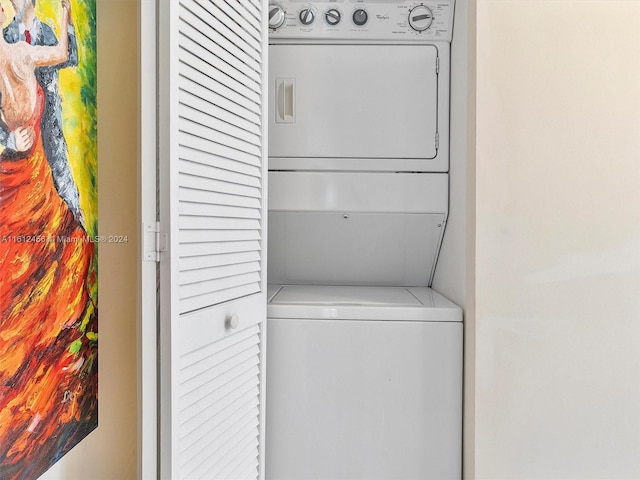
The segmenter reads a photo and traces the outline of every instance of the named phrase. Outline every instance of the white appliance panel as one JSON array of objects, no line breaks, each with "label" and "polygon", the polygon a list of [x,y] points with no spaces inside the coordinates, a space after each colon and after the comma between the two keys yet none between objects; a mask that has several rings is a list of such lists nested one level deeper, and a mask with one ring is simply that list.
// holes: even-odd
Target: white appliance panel
[{"label": "white appliance panel", "polygon": [[[270,41],[279,41],[327,38],[340,40],[395,41],[420,42],[433,41],[451,41],[453,26],[454,0],[422,0],[419,4],[413,0],[370,0],[366,2],[350,0],[314,1],[308,4],[306,0],[278,0],[270,4]],[[308,25],[302,22],[301,13],[306,10],[311,12],[313,19]],[[360,20],[366,20],[362,25],[355,24],[357,10],[361,10]],[[311,19],[306,15],[307,21]]]},{"label": "white appliance panel", "polygon": [[439,173],[429,174],[373,172],[291,172],[273,171],[268,174],[269,190],[269,211],[330,211],[334,212],[347,211],[398,213],[442,213],[446,215],[448,211],[448,174]]},{"label": "white appliance panel", "polygon": [[337,213],[315,212],[270,212],[268,244],[269,282],[285,284],[416,286],[429,285],[444,227],[444,214],[399,214],[344,212]]},{"label": "white appliance panel", "polygon": [[438,128],[438,77],[436,73],[438,50],[434,45],[332,45],[309,44],[305,45],[270,45],[270,112],[269,135],[270,157],[370,159],[433,159],[437,156],[436,135]]},{"label": "white appliance panel", "polygon": [[267,421],[266,479],[271,480],[329,480],[342,479],[357,480],[460,479],[461,473],[462,322],[445,322],[363,321],[338,320],[310,321],[268,318],[270,367],[267,371]]}]

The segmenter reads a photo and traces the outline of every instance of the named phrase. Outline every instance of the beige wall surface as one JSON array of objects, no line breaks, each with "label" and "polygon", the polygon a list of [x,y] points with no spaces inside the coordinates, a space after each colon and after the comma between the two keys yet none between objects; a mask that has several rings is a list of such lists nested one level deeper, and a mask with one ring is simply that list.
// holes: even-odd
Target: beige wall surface
[{"label": "beige wall surface", "polygon": [[99,427],[43,475],[41,480],[121,480],[134,479],[136,474],[136,276],[137,259],[136,246],[137,203],[136,196],[137,174],[137,137],[138,129],[137,94],[138,62],[137,50],[137,0],[97,0],[98,66],[98,147],[99,235],[126,235],[129,242],[121,244],[99,244]]},{"label": "beige wall surface", "polygon": [[466,476],[484,479],[640,478],[640,1],[588,0],[477,0],[477,92],[475,392],[467,392],[466,400],[475,406],[475,469]]}]

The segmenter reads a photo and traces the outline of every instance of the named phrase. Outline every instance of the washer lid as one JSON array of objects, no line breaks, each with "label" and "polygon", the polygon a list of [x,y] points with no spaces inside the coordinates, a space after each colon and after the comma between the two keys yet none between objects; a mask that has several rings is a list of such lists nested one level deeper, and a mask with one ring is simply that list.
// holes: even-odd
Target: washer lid
[{"label": "washer lid", "polygon": [[274,286],[269,287],[269,298],[267,316],[271,318],[306,319],[384,320],[389,321],[399,320],[406,321],[442,321],[457,322],[462,321],[462,312],[460,308],[431,289],[423,287],[336,286],[300,285]]},{"label": "washer lid", "polygon": [[292,285],[282,287],[271,300],[271,304],[305,304],[324,305],[397,306],[419,306],[424,305],[405,288],[360,286],[324,286]]}]

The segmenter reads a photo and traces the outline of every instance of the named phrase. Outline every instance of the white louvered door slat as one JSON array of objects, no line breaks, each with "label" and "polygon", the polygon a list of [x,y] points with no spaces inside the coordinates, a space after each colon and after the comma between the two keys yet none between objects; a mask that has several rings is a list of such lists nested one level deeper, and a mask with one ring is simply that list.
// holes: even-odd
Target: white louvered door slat
[{"label": "white louvered door slat", "polygon": [[[236,101],[230,100],[229,98],[219,94],[215,91],[208,88],[202,85],[192,78],[188,78],[186,75],[197,71],[193,67],[189,67],[181,76],[182,86],[181,90],[199,98],[202,101],[205,108],[214,107],[222,108],[237,117],[260,126],[260,113],[252,111]],[[203,74],[199,81],[206,82],[207,77]]]},{"label": "white louvered door slat", "polygon": [[258,147],[259,148],[261,144],[260,139],[259,132],[253,133],[245,129],[226,122],[215,116],[192,107],[189,105],[182,104],[180,110],[180,114],[181,116],[201,125],[207,126],[212,122],[218,122],[217,131]]},{"label": "white louvered door slat", "polygon": [[226,0],[230,5],[244,16],[244,11],[249,12],[255,19],[259,21],[262,9],[262,5],[258,2],[235,0]]},{"label": "white louvered door slat", "polygon": [[216,232],[206,231],[195,230],[191,231],[186,231],[182,232],[182,239],[183,245],[206,244],[214,244],[218,242],[238,242],[254,240],[260,240],[259,232],[252,230],[233,230]]},{"label": "white louvered door slat", "polygon": [[199,257],[205,255],[212,255],[228,253],[246,252],[259,250],[260,246],[259,242],[255,241],[240,241],[228,242],[206,243],[185,243],[181,245],[184,260],[192,257]]},{"label": "white louvered door slat", "polygon": [[[199,137],[193,133],[187,130],[179,130],[175,135],[181,147],[188,149],[193,149],[208,152],[215,151],[218,155],[229,159],[234,160],[251,165],[258,166],[255,155],[247,152],[240,151],[229,146],[224,143],[217,143],[209,139]],[[181,127],[190,127],[194,124],[188,124]]]},{"label": "white louvered door slat", "polygon": [[[226,158],[219,156],[213,156],[199,150],[192,149],[187,147],[181,147],[182,174],[188,174],[199,177],[208,178],[214,180],[222,180],[249,186],[258,187],[262,184],[260,182],[261,176],[259,167],[235,160]],[[182,181],[189,182],[189,178],[183,178]],[[189,185],[183,185],[186,191]],[[229,175],[229,177],[221,177],[224,175]]]},{"label": "white louvered door slat", "polygon": [[225,254],[212,254],[193,257],[182,257],[180,261],[180,270],[184,272],[200,270],[223,265],[232,265],[250,262],[259,263],[260,257],[259,253],[255,251],[248,251],[246,252],[237,252]]},{"label": "white louvered door slat", "polygon": [[[260,271],[260,266],[259,262],[251,262],[196,270],[185,272],[180,272],[180,291],[190,296],[194,294],[208,294],[213,288],[217,291],[223,290],[229,286],[238,286],[258,282],[260,277],[256,273]],[[192,310],[185,310],[185,313]]]},{"label": "white louvered door slat", "polygon": [[246,480],[263,478],[264,330],[266,323],[266,274],[264,270],[266,175],[266,89],[265,80],[267,45],[266,5],[257,0],[171,0],[159,3],[159,79],[160,225],[168,234],[168,247],[160,263],[161,335],[160,464],[161,477],[167,479]]},{"label": "white louvered door slat", "polygon": [[[248,79],[243,83],[234,76],[229,75],[226,71],[228,67],[223,68],[217,58],[209,59],[197,55],[193,52],[184,50],[182,59],[179,69],[180,74],[194,83],[201,85],[209,85],[224,98],[228,98],[259,115],[259,108],[255,105],[259,104],[259,93],[255,90],[260,84]],[[244,104],[242,96],[243,97],[251,103]],[[191,84],[186,84],[186,88]]]},{"label": "white louvered door slat", "polygon": [[206,280],[191,284],[183,284],[178,287],[178,294],[181,305],[180,313],[184,314],[192,312],[196,312],[201,309],[203,304],[210,303],[209,298],[224,298],[217,303],[234,298],[228,298],[227,291],[232,288],[245,287],[252,293],[260,288],[260,274],[254,271],[238,274],[235,272],[231,273],[227,272],[223,272],[216,278]]},{"label": "white louvered door slat", "polygon": [[228,230],[233,230],[237,229],[242,230],[256,230],[260,229],[260,223],[258,220],[248,219],[212,217],[214,218],[199,216],[200,217],[181,216],[178,225],[180,229],[189,230],[211,230],[213,231],[217,229]]},{"label": "white louvered door slat", "polygon": [[202,110],[208,115],[224,122],[232,126],[235,126],[245,131],[255,135],[260,135],[261,133],[259,125],[248,121],[222,108],[218,105],[206,101],[192,92],[180,90],[179,95],[179,100],[180,104],[189,107]]},{"label": "white louvered door slat", "polygon": [[179,195],[180,200],[187,202],[194,202],[215,205],[226,205],[259,208],[260,203],[259,199],[234,195],[230,195],[217,192],[208,192],[190,189],[182,188]]},{"label": "white louvered door slat", "polygon": [[182,12],[181,17],[188,26],[184,28],[185,35],[190,36],[192,39],[199,32],[211,41],[225,49],[228,54],[221,53],[221,58],[228,59],[229,55],[237,58],[246,65],[253,67],[256,71],[260,72],[260,59],[259,55],[250,55],[251,50],[246,50],[242,48],[243,44],[236,44],[225,36],[217,32],[215,28],[207,23],[202,19],[187,9]]},{"label": "white louvered door slat", "polygon": [[[255,166],[246,164],[222,157],[212,155],[207,152],[191,149],[184,147],[181,152],[183,162],[189,162],[193,165],[183,165],[182,167],[185,169],[190,167],[204,169],[200,172],[196,171],[192,172],[184,172],[196,175],[201,174],[206,177],[207,175],[207,169],[219,169],[233,173],[239,173],[260,179],[260,168]],[[214,173],[214,170],[209,170],[210,175]],[[253,183],[259,184],[259,180]]]},{"label": "white louvered door slat", "polygon": [[237,3],[238,3],[248,10],[256,19],[259,19],[260,17],[261,6],[259,2],[251,0],[249,0],[245,2],[240,2],[237,0],[232,0]]},{"label": "white louvered door slat", "polygon": [[239,14],[237,10],[231,6],[234,4],[241,8],[240,2],[232,1],[222,0],[217,2],[216,1],[216,6],[231,20],[235,22],[242,29],[257,40],[261,37],[261,31],[256,27],[255,16],[251,18],[248,16]]},{"label": "white louvered door slat", "polygon": [[[251,31],[255,40],[255,50],[261,50],[262,38],[260,30],[257,26],[260,22],[259,18],[260,14],[256,17],[245,20],[246,14],[237,19],[240,20],[234,25],[235,19],[230,17],[224,7],[227,3],[226,0],[221,0],[214,2],[207,0],[182,0],[181,5],[180,16],[184,23],[196,24],[198,29],[205,33],[217,32],[232,43],[226,43],[223,41],[215,41],[220,47],[228,49],[242,49],[247,44],[242,35],[247,28]],[[260,56],[255,61],[262,63]]]},{"label": "white louvered door slat", "polygon": [[[190,372],[182,377],[180,382],[182,394],[193,389],[183,388],[186,383],[210,367],[226,362],[228,359],[249,348],[253,345],[251,342],[245,344],[245,340],[252,338],[253,332],[249,329],[243,329],[232,337],[226,337],[219,343],[210,343],[182,357],[180,364],[181,370]],[[201,365],[201,369],[196,367]]]},{"label": "white louvered door slat", "polygon": [[211,13],[213,12],[204,8],[200,5],[202,0],[195,0],[188,8],[193,14],[233,43],[236,46],[249,53],[257,59],[261,59],[261,53],[262,49],[260,41],[252,36],[247,35],[243,35],[243,32],[238,32],[230,28],[224,23],[218,20],[218,18]]},{"label": "white louvered door slat", "polygon": [[[205,456],[210,445],[218,449],[225,447],[225,441],[229,438],[240,437],[251,434],[258,425],[259,419],[253,416],[249,416],[247,420],[241,424],[235,422],[223,427],[221,421],[215,422],[216,419],[206,420],[200,424],[183,439],[184,450],[183,450],[185,463],[197,464],[197,458],[201,456]],[[225,398],[229,405],[237,403],[248,396],[252,396],[258,399],[259,391],[254,385],[250,388],[240,389],[232,395]],[[213,436],[213,432],[218,432],[218,436]],[[224,408],[220,410],[223,412]]]},{"label": "white louvered door slat", "polygon": [[[255,71],[249,66],[223,49],[216,50],[217,55],[197,42],[192,38],[200,33],[186,27],[186,31],[181,40],[185,48],[183,53],[185,64],[190,60],[195,60],[196,64],[201,62],[205,65],[200,65],[204,72],[208,73],[214,70],[224,73],[237,82],[242,85],[243,81],[248,82],[248,86],[259,87],[260,83],[259,72]],[[208,67],[214,67],[213,70]]]},{"label": "white louvered door slat", "polygon": [[182,201],[182,215],[199,216],[214,218],[222,217],[235,218],[245,218],[260,219],[260,213],[258,209],[242,206],[221,206],[213,204],[190,202]]},{"label": "white louvered door slat", "polygon": [[184,175],[182,179],[184,188],[188,188],[213,191],[214,192],[247,197],[252,198],[260,198],[261,191],[259,187],[240,183],[240,181],[234,183],[234,179],[248,182],[248,179],[240,177],[236,174],[223,170],[219,170],[220,174],[219,179],[207,178],[195,175]]},{"label": "white louvered door slat", "polygon": [[236,150],[255,157],[260,155],[260,148],[254,144],[242,140],[229,134],[220,131],[226,128],[224,124],[218,126],[219,129],[215,129],[208,125],[204,125],[195,121],[191,116],[195,112],[184,109],[180,109],[180,118],[183,122],[183,128],[191,134],[227,148]]},{"label": "white louvered door slat", "polygon": [[190,58],[196,57],[210,65],[214,65],[219,70],[224,72],[232,78],[241,83],[249,81],[251,84],[259,87],[260,83],[260,71],[255,69],[255,65],[248,65],[241,60],[232,55],[220,45],[210,45],[211,39],[207,38],[202,38],[206,43],[202,45],[192,37],[197,36],[205,37],[201,33],[196,31],[188,24],[184,22],[181,34],[181,43],[186,53],[188,53]]},{"label": "white louvered door slat", "polygon": [[[181,449],[183,453],[185,463],[190,463],[192,459],[196,457],[198,452],[206,449],[206,444],[211,442],[227,430],[218,427],[225,422],[229,422],[231,417],[230,412],[235,412],[246,398],[250,398],[257,403],[259,389],[253,384],[252,379],[258,370],[257,366],[247,371],[248,380],[237,389],[230,394],[220,395],[217,404],[218,410],[213,414],[209,413],[208,405],[212,400],[208,397],[203,397],[202,405],[195,406],[204,408],[191,418],[185,415],[186,419],[183,424],[180,437],[182,442]],[[233,387],[228,382],[224,386]]]},{"label": "white louvered door slat", "polygon": [[248,175],[242,171],[242,165],[238,165],[238,167],[235,171],[225,167],[229,167],[233,168],[231,162],[226,162],[227,159],[220,159],[219,166],[212,166],[190,161],[186,158],[180,161],[183,170],[180,175],[180,183],[179,187],[184,191],[188,189],[192,189],[222,193],[226,193],[243,197],[260,198],[260,189],[261,181],[260,177],[255,177],[252,173]]}]

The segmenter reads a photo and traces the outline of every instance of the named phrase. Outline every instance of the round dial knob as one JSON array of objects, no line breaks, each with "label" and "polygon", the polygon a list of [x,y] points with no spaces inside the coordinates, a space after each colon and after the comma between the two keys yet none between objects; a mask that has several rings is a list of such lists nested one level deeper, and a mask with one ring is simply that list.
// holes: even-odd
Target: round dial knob
[{"label": "round dial knob", "polygon": [[276,5],[271,5],[269,8],[269,28],[276,29],[283,25],[285,18],[285,12],[280,6]]},{"label": "round dial knob", "polygon": [[315,18],[315,14],[311,8],[303,8],[299,13],[299,18],[300,22],[304,25],[310,25],[314,22]]},{"label": "round dial knob", "polygon": [[353,14],[353,20],[354,24],[358,26],[362,26],[366,24],[368,20],[368,15],[365,9],[357,9]]},{"label": "round dial knob", "polygon": [[341,20],[341,14],[337,9],[333,8],[328,10],[325,14],[325,19],[326,21],[329,25],[334,26],[338,24]]},{"label": "round dial knob", "polygon": [[427,7],[423,5],[420,5],[415,7],[410,11],[409,16],[409,24],[411,28],[419,32],[427,30],[431,25],[433,21],[433,15],[431,10]]}]

